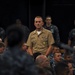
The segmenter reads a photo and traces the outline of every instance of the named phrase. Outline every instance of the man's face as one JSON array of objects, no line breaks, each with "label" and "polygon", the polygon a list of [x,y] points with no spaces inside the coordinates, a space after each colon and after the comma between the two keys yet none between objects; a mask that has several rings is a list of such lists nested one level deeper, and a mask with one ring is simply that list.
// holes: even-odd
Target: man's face
[{"label": "man's face", "polygon": [[60,62],[61,60],[61,53],[55,53],[54,58],[55,61]]},{"label": "man's face", "polygon": [[44,24],[42,18],[35,18],[34,23],[34,24],[36,28],[37,29],[38,29],[42,28],[43,24]]},{"label": "man's face", "polygon": [[47,17],[45,22],[47,23],[45,24],[49,24],[47,25],[51,24],[52,20],[51,21],[51,17]]},{"label": "man's face", "polygon": [[58,47],[54,47],[53,49],[53,53],[58,52],[59,52],[60,49]]},{"label": "man's face", "polygon": [[67,55],[65,59],[68,61],[72,60],[72,57],[69,55]]}]

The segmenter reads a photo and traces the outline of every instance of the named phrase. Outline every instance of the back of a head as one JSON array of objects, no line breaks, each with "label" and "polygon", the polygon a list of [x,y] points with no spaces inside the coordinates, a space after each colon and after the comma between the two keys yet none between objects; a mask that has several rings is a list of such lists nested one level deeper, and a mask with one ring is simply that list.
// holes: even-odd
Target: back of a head
[{"label": "back of a head", "polygon": [[16,19],[16,24],[21,24],[21,20],[20,19]]},{"label": "back of a head", "polygon": [[15,26],[11,26],[7,29],[6,34],[7,42],[7,46],[12,47],[13,47],[20,44],[20,42],[21,44],[24,38],[24,33],[22,29],[20,28],[22,27]]},{"label": "back of a head", "polygon": [[37,56],[35,61],[37,66],[44,67],[45,68],[46,67],[50,67],[50,63],[48,58],[44,55],[40,55],[38,56]]},{"label": "back of a head", "polygon": [[38,64],[39,62],[39,64],[43,62],[44,60],[44,59],[48,58],[44,55],[38,55],[36,58],[35,62]]}]

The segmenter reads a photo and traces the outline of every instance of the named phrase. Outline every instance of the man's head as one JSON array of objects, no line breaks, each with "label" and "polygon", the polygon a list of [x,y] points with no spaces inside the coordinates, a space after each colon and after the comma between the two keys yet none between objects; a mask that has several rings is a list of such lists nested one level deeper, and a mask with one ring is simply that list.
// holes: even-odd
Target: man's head
[{"label": "man's head", "polygon": [[20,19],[16,19],[16,25],[18,26],[22,25],[21,20]]},{"label": "man's head", "polygon": [[54,55],[54,59],[56,62],[60,62],[62,57],[60,52],[55,52]]},{"label": "man's head", "polygon": [[60,49],[57,44],[54,43],[52,46],[53,48],[52,53],[59,52],[60,52]]},{"label": "man's head", "polygon": [[65,54],[64,59],[67,61],[71,61],[72,60],[72,56],[69,54]]},{"label": "man's head", "polygon": [[34,20],[34,24],[37,30],[38,28],[38,30],[41,29],[44,24],[43,20],[41,16],[36,16]]},{"label": "man's head", "polygon": [[64,75],[68,75],[69,73],[69,68],[67,64],[63,62],[58,62],[60,63],[57,63],[55,67],[55,71],[56,75],[61,75],[59,74]]},{"label": "man's head", "polygon": [[16,46],[17,45],[21,45],[23,42],[24,37],[24,33],[22,29],[20,28],[22,27],[15,26],[11,26],[7,29],[6,34],[6,36],[7,40],[6,38],[7,44],[7,46],[12,47]]},{"label": "man's head", "polygon": [[45,21],[46,23],[46,25],[51,25],[52,20],[51,16],[47,16]]},{"label": "man's head", "polygon": [[44,55],[40,55],[38,57],[37,55],[35,62],[37,63],[35,64],[41,67],[50,67],[50,63],[48,58]]}]

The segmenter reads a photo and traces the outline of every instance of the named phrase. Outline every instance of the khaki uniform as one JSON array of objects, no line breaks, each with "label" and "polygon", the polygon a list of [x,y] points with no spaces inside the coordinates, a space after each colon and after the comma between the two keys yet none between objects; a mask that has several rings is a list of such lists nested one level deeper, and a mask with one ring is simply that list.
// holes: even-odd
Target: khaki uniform
[{"label": "khaki uniform", "polygon": [[34,31],[30,33],[27,43],[27,46],[31,47],[32,49],[33,47],[33,53],[40,52],[40,53],[45,54],[46,52],[46,51],[50,45],[54,43],[54,41],[51,31],[48,30],[43,28],[40,34],[38,35],[36,30],[34,30]]}]

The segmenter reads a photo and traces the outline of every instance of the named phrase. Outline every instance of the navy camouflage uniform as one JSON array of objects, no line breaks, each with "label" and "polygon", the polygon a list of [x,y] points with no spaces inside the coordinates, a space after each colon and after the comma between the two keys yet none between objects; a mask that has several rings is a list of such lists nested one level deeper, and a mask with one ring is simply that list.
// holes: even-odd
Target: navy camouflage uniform
[{"label": "navy camouflage uniform", "polygon": [[7,47],[9,48],[4,52],[2,56],[0,56],[0,75],[37,75],[37,71],[35,66],[33,58],[25,52],[20,49],[20,48],[16,46],[16,47],[11,48]]},{"label": "navy camouflage uniform", "polygon": [[57,26],[56,26],[52,24],[48,27],[45,25],[44,24],[44,28],[45,28],[51,31],[53,35],[55,42],[55,43],[59,43],[60,41],[59,32]]},{"label": "navy camouflage uniform", "polygon": [[69,34],[68,40],[71,40],[71,47],[75,46],[75,29],[72,29]]}]

